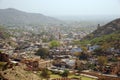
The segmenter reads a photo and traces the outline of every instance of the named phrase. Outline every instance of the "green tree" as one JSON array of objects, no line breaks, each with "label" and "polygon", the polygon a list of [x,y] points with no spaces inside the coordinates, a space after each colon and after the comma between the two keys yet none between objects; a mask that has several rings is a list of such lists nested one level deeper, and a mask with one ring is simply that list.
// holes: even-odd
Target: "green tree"
[{"label": "green tree", "polygon": [[60,46],[60,42],[55,40],[54,40],[50,42],[50,48],[54,48]]},{"label": "green tree", "polygon": [[102,55],[103,55],[104,51],[102,48],[98,48],[94,50],[94,54],[99,56]]},{"label": "green tree", "polygon": [[84,52],[81,52],[80,56],[79,57],[80,60],[87,60],[89,56],[89,55]]},{"label": "green tree", "polygon": [[49,55],[49,50],[46,48],[41,48],[34,54],[37,55],[44,59],[45,58]]},{"label": "green tree", "polygon": [[68,77],[69,71],[70,70],[64,70],[64,72],[60,75],[63,77]]},{"label": "green tree", "polygon": [[47,69],[43,69],[40,75],[42,78],[49,79],[50,77],[51,72]]},{"label": "green tree", "polygon": [[105,66],[106,65],[108,61],[107,57],[103,56],[99,56],[98,59],[98,64],[102,66]]}]

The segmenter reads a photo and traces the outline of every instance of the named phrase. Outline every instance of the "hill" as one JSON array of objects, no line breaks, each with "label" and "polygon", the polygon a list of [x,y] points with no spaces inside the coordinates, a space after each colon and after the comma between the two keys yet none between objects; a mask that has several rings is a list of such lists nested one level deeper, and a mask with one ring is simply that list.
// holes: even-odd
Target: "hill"
[{"label": "hill", "polygon": [[120,30],[120,19],[115,19],[117,20],[112,21],[107,24],[103,26],[99,26],[95,31],[85,37],[85,39],[91,39],[105,35],[110,34],[116,32]]},{"label": "hill", "polygon": [[93,32],[85,37],[80,43],[81,45],[92,44],[92,45],[96,44],[100,45],[104,47],[104,50],[106,48],[113,47],[117,49],[120,49],[120,19],[115,19],[117,20],[112,21],[109,23],[103,26],[99,27]]},{"label": "hill", "polygon": [[59,23],[60,21],[54,18],[50,17],[37,13],[29,13],[18,10],[11,8],[7,8],[9,9],[0,9],[0,24],[17,24],[15,25],[23,24],[21,25],[26,24],[24,25],[29,24],[42,24],[55,23]]},{"label": "hill", "polygon": [[120,31],[110,34],[99,37],[95,38],[91,40],[90,41],[91,44],[96,44],[101,45],[105,48],[114,47],[116,49],[120,49]]}]

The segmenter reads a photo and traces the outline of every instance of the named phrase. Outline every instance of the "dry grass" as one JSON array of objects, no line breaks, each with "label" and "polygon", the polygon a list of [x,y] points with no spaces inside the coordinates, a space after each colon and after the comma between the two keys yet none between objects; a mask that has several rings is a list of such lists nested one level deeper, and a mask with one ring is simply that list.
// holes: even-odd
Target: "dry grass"
[{"label": "dry grass", "polygon": [[22,67],[24,66],[22,65],[18,66],[16,66],[13,68],[2,71],[1,74],[4,78],[11,80],[40,80],[40,78],[35,74],[29,71],[25,71]]}]

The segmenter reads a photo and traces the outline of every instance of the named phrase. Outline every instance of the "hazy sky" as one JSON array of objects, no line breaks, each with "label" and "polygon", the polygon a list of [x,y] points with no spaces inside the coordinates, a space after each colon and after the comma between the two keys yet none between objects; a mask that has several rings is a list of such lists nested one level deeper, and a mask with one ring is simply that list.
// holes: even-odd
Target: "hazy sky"
[{"label": "hazy sky", "polygon": [[0,0],[0,9],[9,8],[15,8],[23,11],[35,13],[40,13],[51,16],[55,15],[56,16],[73,16],[90,15],[120,15],[120,0]]}]

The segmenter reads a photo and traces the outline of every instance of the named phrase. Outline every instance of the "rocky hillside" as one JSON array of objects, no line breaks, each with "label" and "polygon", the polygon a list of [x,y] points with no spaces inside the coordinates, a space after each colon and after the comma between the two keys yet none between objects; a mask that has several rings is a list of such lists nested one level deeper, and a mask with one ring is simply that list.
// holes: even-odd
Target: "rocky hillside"
[{"label": "rocky hillside", "polygon": [[40,77],[33,73],[29,71],[25,71],[23,68],[23,64],[19,64],[19,66],[16,66],[12,68],[4,70],[5,71],[0,71],[0,80],[2,79],[3,80],[41,80]]},{"label": "rocky hillside", "polygon": [[91,39],[105,35],[109,34],[120,31],[120,19],[115,19],[117,20],[112,21],[107,24],[103,26],[98,27],[96,30],[87,36],[86,35],[85,39]]},{"label": "rocky hillside", "polygon": [[106,48],[113,47],[116,49],[120,49],[120,31],[118,32],[117,32],[110,34],[99,37],[94,38],[91,40],[90,41],[91,44],[96,44],[101,45],[105,48],[104,49]]},{"label": "rocky hillside", "polygon": [[107,48],[114,47],[116,49],[120,49],[120,19],[115,19],[117,20],[112,21],[109,23],[103,26],[99,27],[93,32],[85,37],[80,43],[82,45],[90,44],[95,45],[96,44],[100,45],[104,47],[104,49]]},{"label": "rocky hillside", "polygon": [[18,10],[11,8],[7,8],[9,9],[0,9],[0,24],[9,24],[14,25],[14,24],[18,25],[23,24],[21,25],[26,24],[24,25],[28,24],[32,24],[32,25],[36,24],[40,24],[55,23],[59,23],[60,21],[54,18],[50,17],[37,13],[29,13]]}]

